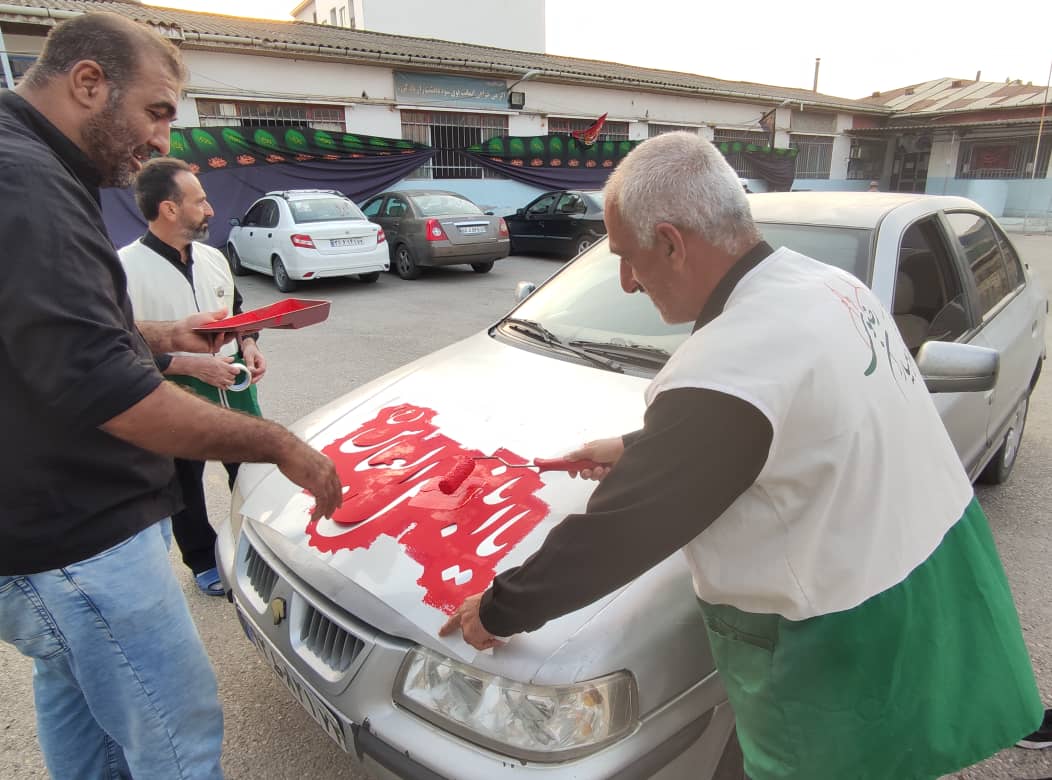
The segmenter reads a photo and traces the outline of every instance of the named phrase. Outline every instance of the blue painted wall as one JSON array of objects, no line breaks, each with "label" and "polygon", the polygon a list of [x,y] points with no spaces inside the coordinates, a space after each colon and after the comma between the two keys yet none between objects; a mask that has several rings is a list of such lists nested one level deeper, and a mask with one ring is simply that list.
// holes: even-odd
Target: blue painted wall
[{"label": "blue painted wall", "polygon": [[500,216],[506,216],[525,206],[544,191],[530,185],[507,179],[452,179],[448,180],[414,179],[404,179],[390,189],[397,190],[445,190],[457,193],[469,199],[485,211],[491,211]]}]

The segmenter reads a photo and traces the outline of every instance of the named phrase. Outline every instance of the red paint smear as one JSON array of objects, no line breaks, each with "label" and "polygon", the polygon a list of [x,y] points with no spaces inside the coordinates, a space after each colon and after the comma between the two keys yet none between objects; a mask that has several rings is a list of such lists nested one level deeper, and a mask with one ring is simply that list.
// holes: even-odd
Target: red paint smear
[{"label": "red paint smear", "polygon": [[[480,451],[464,449],[459,443],[441,433],[433,422],[435,410],[404,404],[383,409],[371,420],[321,451],[333,461],[345,488],[345,503],[332,519],[347,526],[347,532],[334,536],[318,535],[315,522],[309,522],[306,529],[311,545],[322,552],[368,548],[381,534],[399,539],[409,556],[425,568],[417,583],[425,589],[423,602],[450,615],[468,596],[484,590],[493,581],[498,563],[548,514],[548,506],[533,494],[544,484],[539,475],[531,469],[512,468],[497,476],[491,472],[503,465],[497,460],[478,460],[469,478],[449,497],[438,491],[438,481],[453,468],[458,457],[483,455]],[[494,453],[512,463],[524,463],[527,459],[503,448]],[[448,570],[458,571],[472,575],[458,584]],[[441,531],[456,526],[444,537]],[[342,446],[356,451],[343,453]]]}]

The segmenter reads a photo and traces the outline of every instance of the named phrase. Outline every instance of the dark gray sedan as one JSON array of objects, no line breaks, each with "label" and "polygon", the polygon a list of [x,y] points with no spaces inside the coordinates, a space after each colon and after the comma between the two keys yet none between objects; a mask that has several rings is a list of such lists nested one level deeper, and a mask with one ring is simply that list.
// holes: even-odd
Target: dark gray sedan
[{"label": "dark gray sedan", "polygon": [[418,279],[423,267],[468,264],[478,273],[487,273],[492,269],[494,262],[507,256],[510,250],[508,228],[503,218],[484,212],[471,201],[456,193],[439,190],[409,190],[380,193],[363,204],[362,211],[369,220],[381,225],[386,235],[391,258],[391,269],[404,279]]},{"label": "dark gray sedan", "polygon": [[545,193],[507,217],[507,221],[514,252],[544,252],[573,257],[584,251],[606,234],[602,191],[559,190]]}]

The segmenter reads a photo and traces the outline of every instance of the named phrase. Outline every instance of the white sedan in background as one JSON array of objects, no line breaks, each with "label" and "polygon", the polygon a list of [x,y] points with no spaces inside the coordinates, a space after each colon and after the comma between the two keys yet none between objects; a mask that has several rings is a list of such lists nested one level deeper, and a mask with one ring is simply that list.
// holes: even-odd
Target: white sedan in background
[{"label": "white sedan in background", "polygon": [[[686,561],[677,554],[604,598],[490,652],[476,653],[456,638],[439,639],[437,629],[463,598],[486,588],[495,573],[523,562],[567,514],[584,511],[592,484],[479,459],[464,489],[449,496],[434,487],[459,456],[498,455],[514,463],[567,451],[583,441],[640,428],[645,386],[690,332],[690,324],[667,325],[645,296],[623,294],[618,261],[604,238],[536,289],[520,284],[520,304],[490,328],[356,389],[302,420],[294,430],[333,459],[345,489],[345,503],[332,520],[309,521],[310,498],[271,466],[245,464],[235,487],[230,520],[218,533],[217,560],[244,631],[271,668],[331,738],[382,778],[453,780],[742,779],[731,709],[713,663]],[[1006,480],[1019,450],[1029,397],[1043,364],[1047,301],[994,219],[969,199],[908,195],[793,193],[749,196],[754,216],[767,240],[848,270],[870,286],[895,316],[970,476]]]},{"label": "white sedan in background", "polygon": [[242,218],[233,218],[227,244],[227,254],[234,274],[242,275],[251,269],[272,276],[278,289],[283,292],[295,291],[298,281],[340,276],[356,276],[361,282],[372,283],[391,266],[383,229],[367,220],[355,204],[340,192],[325,190],[288,190],[269,192],[253,204]]}]

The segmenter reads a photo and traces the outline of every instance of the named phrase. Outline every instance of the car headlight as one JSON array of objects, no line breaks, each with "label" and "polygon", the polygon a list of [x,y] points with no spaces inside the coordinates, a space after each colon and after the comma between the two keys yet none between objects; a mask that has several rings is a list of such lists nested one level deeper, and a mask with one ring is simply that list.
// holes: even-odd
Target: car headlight
[{"label": "car headlight", "polygon": [[424,719],[467,740],[505,755],[526,761],[545,762],[565,761],[591,753],[629,733],[638,721],[638,698],[635,678],[625,670],[580,683],[550,686],[521,683],[488,673],[422,648],[416,648],[408,653],[395,680],[394,699],[400,705]]}]

